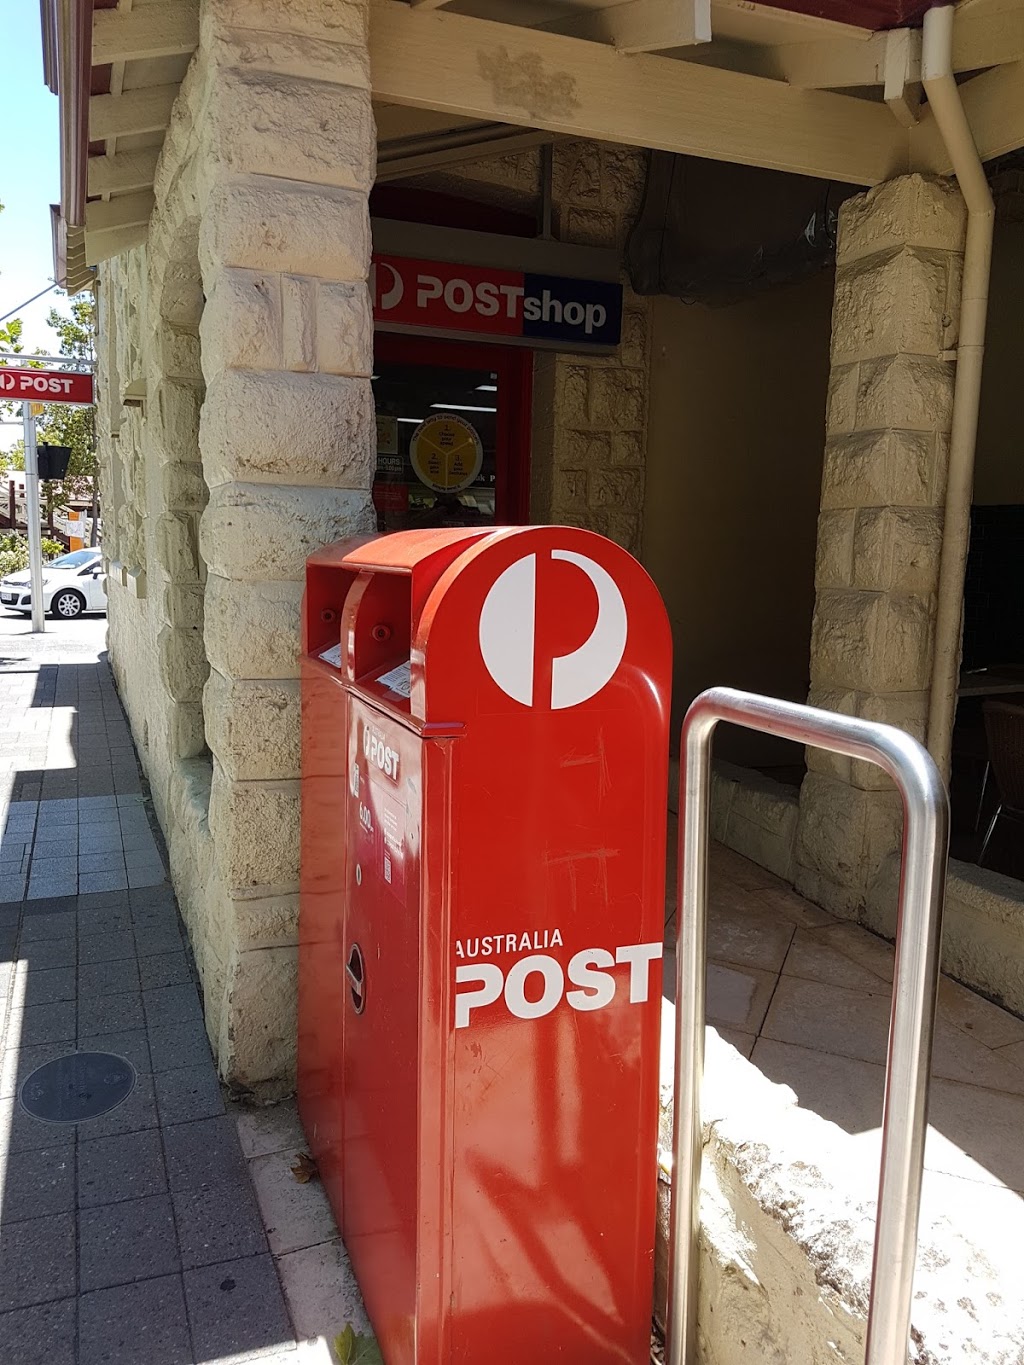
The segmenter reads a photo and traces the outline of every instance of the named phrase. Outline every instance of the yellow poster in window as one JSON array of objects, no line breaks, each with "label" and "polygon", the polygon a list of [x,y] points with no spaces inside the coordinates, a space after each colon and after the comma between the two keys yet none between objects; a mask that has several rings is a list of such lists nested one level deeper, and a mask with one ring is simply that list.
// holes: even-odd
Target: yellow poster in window
[{"label": "yellow poster in window", "polygon": [[483,461],[483,446],[480,436],[470,422],[455,414],[440,413],[423,421],[413,433],[410,445],[410,461],[417,478],[429,488],[437,492],[458,492],[471,486],[479,476]]}]

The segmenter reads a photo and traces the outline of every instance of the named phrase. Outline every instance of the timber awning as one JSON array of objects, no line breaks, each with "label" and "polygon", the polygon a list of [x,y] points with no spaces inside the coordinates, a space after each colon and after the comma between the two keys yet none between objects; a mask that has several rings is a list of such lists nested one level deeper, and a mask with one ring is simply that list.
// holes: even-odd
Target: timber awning
[{"label": "timber awning", "polygon": [[[946,154],[920,93],[920,22],[928,0],[778,0],[774,5],[724,0],[371,0],[371,76],[378,129],[378,180],[396,180],[566,136],[650,147],[866,185],[910,169],[947,172]],[[177,92],[199,38],[199,0],[41,0],[46,84],[60,96],[61,198],[51,222],[58,282],[73,290],[87,286],[95,264],[144,240],[152,205],[155,170]],[[1024,146],[1024,0],[961,0],[954,29],[954,67],[963,74],[964,103],[983,159]]]}]

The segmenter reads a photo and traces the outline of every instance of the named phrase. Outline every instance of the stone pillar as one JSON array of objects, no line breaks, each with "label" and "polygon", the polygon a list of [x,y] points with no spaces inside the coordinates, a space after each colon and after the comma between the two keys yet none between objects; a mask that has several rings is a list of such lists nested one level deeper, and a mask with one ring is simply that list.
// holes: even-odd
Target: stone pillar
[{"label": "stone pillar", "polygon": [[242,1086],[290,1088],[294,1056],[299,830],[299,614],[306,556],[327,542],[373,529],[369,495],[374,460],[368,194],[375,174],[375,137],[369,92],[366,0],[204,0],[199,60],[208,64],[191,124],[198,133],[199,259],[206,302],[200,332],[205,393],[199,441],[209,501],[201,519],[200,546],[206,569],[205,641],[210,670],[204,698],[205,727],[213,764],[209,816],[213,848],[212,880],[204,892],[208,919],[204,980],[208,1021],[222,1076]]},{"label": "stone pillar", "polygon": [[[641,549],[645,478],[650,316],[650,301],[634,295],[625,278],[622,342],[613,355],[595,357],[538,352],[535,361],[534,444],[532,464],[531,516],[533,520],[581,526],[606,535],[637,555]],[[554,146],[553,193],[561,241],[622,250],[639,208],[645,183],[646,155],[641,149],[605,146],[590,142],[568,142]]]},{"label": "stone pillar", "polygon": [[[891,181],[846,202],[841,212],[833,324],[826,446],[818,536],[815,607],[811,649],[811,704],[894,724],[923,739],[927,713],[948,442],[952,408],[965,209],[955,184],[914,175]],[[798,889],[822,906],[843,916],[860,917],[869,887],[883,859],[900,845],[901,806],[891,782],[876,767],[809,749],[807,774],[801,790],[796,855]]]}]

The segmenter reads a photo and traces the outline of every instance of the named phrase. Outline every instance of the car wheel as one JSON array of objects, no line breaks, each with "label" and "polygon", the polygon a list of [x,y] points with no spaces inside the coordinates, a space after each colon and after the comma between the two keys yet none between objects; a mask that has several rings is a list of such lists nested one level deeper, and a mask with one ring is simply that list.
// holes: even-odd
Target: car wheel
[{"label": "car wheel", "polygon": [[56,593],[51,601],[50,611],[53,618],[69,620],[82,615],[86,605],[84,597],[77,591],[73,589],[61,589]]}]

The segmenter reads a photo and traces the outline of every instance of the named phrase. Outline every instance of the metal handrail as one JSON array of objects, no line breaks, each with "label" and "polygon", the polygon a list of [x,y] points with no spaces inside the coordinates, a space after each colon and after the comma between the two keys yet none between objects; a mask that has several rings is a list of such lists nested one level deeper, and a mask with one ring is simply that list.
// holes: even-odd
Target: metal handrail
[{"label": "metal handrail", "polygon": [[939,963],[949,819],[948,795],[935,763],[920,743],[894,727],[725,688],[712,688],[696,698],[684,719],[681,742],[679,887],[676,952],[676,1040],[672,1191],[669,1251],[666,1365],[695,1365],[700,1177],[702,1148],[701,1092],[704,1056],[707,887],[712,736],[720,720],[878,765],[895,781],[903,800],[904,826],[895,962],[882,1129],[882,1152],[864,1365],[907,1365]]}]

